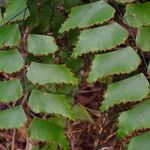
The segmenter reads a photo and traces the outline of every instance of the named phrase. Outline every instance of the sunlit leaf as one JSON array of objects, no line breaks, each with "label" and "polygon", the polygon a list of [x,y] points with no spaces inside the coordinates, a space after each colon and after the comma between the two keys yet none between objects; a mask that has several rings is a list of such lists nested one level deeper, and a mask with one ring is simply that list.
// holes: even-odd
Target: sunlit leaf
[{"label": "sunlit leaf", "polygon": [[17,24],[10,24],[0,29],[0,48],[7,47],[7,46],[12,47],[16,45],[17,45],[18,42],[20,38],[20,33],[19,28]]},{"label": "sunlit leaf", "polygon": [[133,108],[125,112],[121,113],[120,117],[119,118],[119,126],[118,135],[121,139],[122,138],[131,132],[135,130],[141,129],[144,128],[150,128],[150,100],[147,100],[139,104]]},{"label": "sunlit leaf", "polygon": [[106,21],[110,20],[114,15],[115,11],[113,7],[112,7],[104,1],[102,0],[97,2],[84,5],[79,6],[72,8],[71,12],[68,18],[64,23],[60,29],[60,32],[69,31],[67,30],[73,29],[77,27],[79,28],[83,28],[91,26],[95,24],[101,24],[105,22]]},{"label": "sunlit leaf", "polygon": [[149,92],[149,84],[145,76],[141,73],[141,74],[136,75],[132,77],[125,79],[121,81],[116,82],[109,85],[106,92],[104,96],[104,101],[102,102],[102,106],[100,107],[101,111],[105,111],[106,110],[110,107],[112,107],[116,104],[125,103],[130,101],[133,102],[141,100],[147,96]]},{"label": "sunlit leaf", "polygon": [[137,37],[136,38],[136,42],[137,46],[143,50],[144,51],[150,52],[150,27],[140,27],[138,30]]},{"label": "sunlit leaf", "polygon": [[140,63],[140,59],[136,52],[130,47],[125,47],[127,48],[120,49],[116,51],[103,54],[96,55],[93,61],[91,71],[87,80],[91,83],[106,76],[114,75],[115,74],[128,73],[136,69]]},{"label": "sunlit leaf", "polygon": [[72,110],[71,105],[69,105],[69,103],[67,99],[64,95],[53,94],[41,92],[42,91],[33,90],[29,99],[29,105],[31,109],[35,112],[40,113],[50,113],[62,115],[62,116],[67,117],[71,119],[74,119],[75,117],[75,115],[73,111]]},{"label": "sunlit leaf", "polygon": [[116,46],[121,44],[125,42],[125,41],[128,37],[128,32],[121,26],[117,23],[116,22],[105,26],[99,27],[96,28],[83,31],[81,33],[79,36],[79,41],[78,41],[76,46],[74,49],[73,56],[76,57],[81,55],[87,53],[91,52],[92,53],[100,51],[100,52],[108,50],[112,50],[111,49],[116,47]]},{"label": "sunlit leaf", "polygon": [[8,3],[7,7],[6,8],[6,13],[5,11],[4,16],[2,21],[3,23],[7,22],[11,20],[11,21],[15,21],[25,19],[29,16],[29,10],[27,9],[27,5],[25,0],[18,0],[20,1],[16,0],[9,0]]},{"label": "sunlit leaf", "polygon": [[143,133],[140,135],[136,136],[132,138],[128,146],[128,150],[138,150],[140,147],[140,150],[146,150],[150,148],[150,132],[145,132],[147,133]]},{"label": "sunlit leaf", "polygon": [[20,106],[18,106],[11,108],[3,110],[0,111],[0,129],[5,129],[18,128],[22,127],[24,123],[25,123],[27,119],[23,109],[22,106],[18,105]]},{"label": "sunlit leaf", "polygon": [[19,50],[14,50],[16,49],[12,50],[0,51],[0,72],[4,72],[10,74],[21,70],[24,64],[24,61],[22,57],[18,51]]},{"label": "sunlit leaf", "polygon": [[14,79],[16,80],[2,81],[0,83],[0,102],[9,102],[17,100],[22,96],[22,92],[23,92],[21,83],[20,82],[18,79]]},{"label": "sunlit leaf", "polygon": [[31,125],[29,129],[29,133],[31,138],[36,140],[41,141],[53,142],[58,144],[65,150],[69,150],[69,146],[66,138],[64,134],[64,129],[62,125],[61,120],[55,119],[43,120],[38,118],[34,118],[32,121]]},{"label": "sunlit leaf", "polygon": [[33,54],[36,55],[47,55],[51,53],[53,53],[58,50],[58,49],[57,45],[56,45],[53,37],[44,35],[30,34],[29,33],[27,42],[28,44],[28,51]]},{"label": "sunlit leaf", "polygon": [[[59,84],[62,83],[68,84],[72,84],[74,85],[78,83],[78,82],[77,78],[75,78],[72,72],[63,64],[48,64],[38,63],[32,62],[28,71],[27,76],[29,80],[35,84],[40,84],[55,83]],[[38,71],[38,76],[37,74]]]},{"label": "sunlit leaf", "polygon": [[150,2],[144,2],[146,3],[142,3],[128,4],[126,7],[125,20],[127,21],[128,25],[135,27],[147,26],[150,25],[150,8],[149,10],[150,6]]}]

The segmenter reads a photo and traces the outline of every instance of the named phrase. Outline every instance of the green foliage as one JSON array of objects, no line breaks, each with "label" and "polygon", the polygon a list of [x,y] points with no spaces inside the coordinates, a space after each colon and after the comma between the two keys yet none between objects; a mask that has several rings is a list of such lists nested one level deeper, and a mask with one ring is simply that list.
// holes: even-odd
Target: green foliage
[{"label": "green foliage", "polygon": [[8,103],[12,101],[18,100],[22,95],[23,89],[22,91],[22,86],[19,80],[17,79],[13,80],[5,81],[1,81],[0,84],[0,102],[4,102]]},{"label": "green foliage", "polygon": [[[104,0],[93,3],[87,4],[88,5],[83,5],[72,8],[71,12],[69,16],[60,29],[60,32],[69,31],[67,30],[73,29],[77,27],[79,28],[83,28],[91,26],[95,24],[101,24],[110,19],[114,16],[115,10],[109,5],[104,1],[102,1]],[[86,15],[85,13],[86,11]]]},{"label": "green foliage", "polygon": [[[93,61],[92,66],[90,74],[89,72],[88,82],[92,83],[98,80],[99,79],[104,78],[104,77],[116,74],[126,73],[130,73],[131,71],[136,70],[138,66],[140,63],[140,59],[138,55],[136,53],[131,47],[127,47],[116,51],[103,54],[96,55]],[[128,62],[127,60],[128,58]]]},{"label": "green foliage", "polygon": [[150,27],[140,27],[138,30],[137,36],[136,39],[137,46],[144,51],[149,52],[150,52]]},{"label": "green foliage", "polygon": [[25,123],[27,119],[26,117],[23,109],[22,106],[17,106],[9,109],[1,110],[0,113],[0,129],[7,129],[18,128],[22,127],[24,123]]},{"label": "green foliage", "polygon": [[106,92],[104,96],[104,101],[102,102],[102,106],[100,107],[101,111],[104,111],[110,107],[112,107],[116,104],[123,103],[125,103],[129,101],[137,101],[141,100],[147,96],[148,96],[149,90],[149,84],[147,80],[143,74],[138,74],[138,75],[122,80],[115,83],[110,84],[108,87]]},{"label": "green foliage", "polygon": [[85,54],[91,52],[91,53],[95,52],[99,52],[110,50],[121,44],[125,42],[125,41],[128,37],[128,32],[121,26],[117,23],[116,22],[105,26],[99,27],[92,29],[82,31],[80,35],[79,36],[79,41],[78,41],[76,46],[72,55],[75,57],[80,56],[83,54]]},{"label": "green foliage", "polygon": [[126,3],[130,3],[135,1],[137,0],[116,0],[120,3],[124,3],[122,4]]},{"label": "green foliage", "polygon": [[94,123],[94,122],[91,116],[85,108],[85,107],[80,104],[76,105],[73,107],[74,112],[75,112],[78,119],[79,120],[83,120],[88,121],[92,123]]},{"label": "green foliage", "polygon": [[130,144],[129,142],[128,150],[135,150],[139,149],[140,146],[140,150],[145,150],[150,147],[150,132],[145,132],[147,133],[144,133],[131,139]]},{"label": "green foliage", "polygon": [[29,105],[34,112],[41,113],[50,113],[62,115],[62,116],[67,117],[71,119],[74,119],[75,117],[75,115],[73,111],[72,110],[72,109],[64,95],[52,94],[41,92],[42,91],[33,90],[29,99]]},{"label": "green foliage", "polygon": [[17,45],[18,41],[19,43],[20,33],[19,28],[17,24],[10,24],[6,26],[0,30],[0,38],[1,36],[0,41],[0,48],[4,48],[10,46],[8,47],[12,47],[16,45]]},{"label": "green foliage", "polygon": [[[89,112],[95,111],[76,103],[76,95],[80,99],[81,94],[90,95],[80,89],[84,83],[93,88],[96,82],[101,83],[103,79],[111,79],[107,84],[105,93],[99,93],[104,99],[100,105],[100,114],[110,108],[118,108],[118,104],[132,102],[141,102],[132,108],[119,114],[118,133],[118,137],[123,138],[136,130],[144,128],[150,128],[150,122],[149,118],[150,112],[150,100],[146,99],[149,94],[149,83],[147,79],[150,75],[150,62],[148,68],[146,63],[149,61],[150,41],[150,2],[137,2],[134,0],[116,0],[119,5],[115,5],[116,1],[108,3],[103,0],[99,1],[93,0],[87,4],[88,1],[74,0],[26,0],[11,0],[7,1],[1,0],[0,5],[5,8],[0,8],[0,102],[4,103],[4,108],[0,106],[0,129],[10,129],[22,127],[26,121],[31,122],[29,129],[29,138],[46,143],[42,150],[57,150],[58,146],[65,150],[69,150],[69,144],[65,135],[66,120],[68,124],[76,120],[83,121],[87,121],[94,124],[94,118]],[[149,132],[148,132],[132,138],[129,143],[128,150],[136,150],[138,149],[145,150],[149,149]],[[136,36],[136,41],[132,41],[132,36]],[[75,102],[76,106],[72,106],[71,102]],[[26,116],[23,108],[28,111]],[[91,94],[96,95],[95,90]],[[85,80],[91,84],[92,85],[88,85]],[[121,11],[124,14],[117,14]],[[142,50],[139,54],[138,50]],[[142,67],[144,63],[146,67]],[[33,111],[31,116],[30,111]],[[64,32],[68,33],[60,34]]]},{"label": "green foliage", "polygon": [[[39,84],[41,85],[49,83],[60,83],[71,84],[75,85],[77,84],[77,80],[74,76],[73,74],[65,65],[61,64],[62,65],[54,64],[48,64],[38,63],[32,62],[28,71],[27,76],[30,81],[35,84]],[[37,77],[37,73],[38,71],[38,75]]]},{"label": "green foliage", "polygon": [[125,18],[127,22],[130,26],[137,27],[146,26],[150,25],[150,14],[149,16],[150,12],[150,2],[145,2],[145,3],[129,4],[127,5],[126,10]]},{"label": "green foliage", "polygon": [[18,50],[15,49],[13,50],[0,51],[0,72],[4,72],[10,74],[21,70],[24,64],[24,61],[22,57],[18,51]]},{"label": "green foliage", "polygon": [[139,104],[135,107],[125,112],[121,113],[120,117],[119,118],[119,126],[118,135],[119,137],[123,137],[129,133],[129,132],[143,128],[150,128],[150,121],[149,117],[150,113],[150,100],[146,100],[148,101],[144,101],[144,102]]},{"label": "green foliage", "polygon": [[69,148],[69,147],[66,137],[64,135],[64,131],[63,126],[64,128],[64,122],[63,124],[62,120],[59,120],[55,118],[50,119],[46,120],[43,120],[38,118],[34,118],[32,121],[29,131],[30,137],[33,139],[43,141],[52,142],[56,143],[61,146],[64,150],[68,150]]},{"label": "green foliage", "polygon": [[54,38],[49,36],[44,35],[30,34],[29,33],[27,42],[28,44],[28,51],[33,54],[36,55],[48,55],[48,54],[56,52],[58,48],[54,41]]},{"label": "green foliage", "polygon": [[[8,22],[11,18],[11,21],[15,21],[22,20],[23,18],[27,18],[29,16],[29,12],[27,8],[27,5],[25,0],[18,0],[20,1],[16,0],[9,0],[8,3],[7,7],[6,8],[6,12],[4,14],[4,18],[3,16],[2,23]],[[24,13],[24,9],[26,12],[27,13]],[[15,18],[13,17],[16,16]],[[25,14],[25,17],[24,16]]]}]

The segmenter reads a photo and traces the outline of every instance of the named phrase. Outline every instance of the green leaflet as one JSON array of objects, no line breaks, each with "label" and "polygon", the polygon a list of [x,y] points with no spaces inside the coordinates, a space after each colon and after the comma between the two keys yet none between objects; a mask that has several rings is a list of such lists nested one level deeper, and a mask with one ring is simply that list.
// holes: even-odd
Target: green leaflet
[{"label": "green leaflet", "polygon": [[73,56],[75,57],[80,56],[83,54],[91,52],[92,53],[100,51],[100,52],[108,50],[110,50],[121,44],[125,42],[125,41],[128,37],[128,32],[121,26],[118,23],[114,22],[114,23],[104,26],[95,28],[93,29],[86,30],[81,32],[81,33],[79,36],[79,41],[78,41],[76,46],[74,49]]},{"label": "green leaflet", "polygon": [[78,120],[85,121],[89,121],[90,123],[94,123],[94,121],[90,114],[88,112],[85,107],[80,104],[78,104],[74,106],[73,109],[76,114]]},{"label": "green leaflet", "polygon": [[95,82],[97,80],[103,78],[103,77],[112,75],[116,74],[125,73],[129,73],[137,69],[137,68],[140,63],[140,59],[137,53],[130,47],[125,47],[127,48],[123,48],[116,51],[103,54],[100,54],[96,55],[93,61],[90,73],[89,74],[88,79],[87,79],[89,83]]},{"label": "green leaflet", "polygon": [[121,113],[120,117],[119,118],[119,124],[118,137],[121,138],[122,138],[131,132],[135,130],[141,129],[144,128],[150,128],[150,100],[147,100],[139,104],[133,108],[125,112]]},{"label": "green leaflet", "polygon": [[3,48],[8,46],[11,47],[15,46],[18,42],[20,38],[20,33],[19,28],[17,24],[8,24],[8,25],[0,29],[0,48]]},{"label": "green leaflet", "polygon": [[[71,69],[67,68],[64,64],[47,64],[32,62],[27,73],[27,76],[29,80],[35,84],[39,84],[41,85],[49,83],[56,83],[61,84],[59,83],[71,84],[76,85],[78,82],[77,78],[75,78],[73,74],[70,70]],[[37,74],[38,71],[38,76]]]},{"label": "green leaflet", "polygon": [[55,118],[55,119],[44,120],[37,118],[33,118],[31,125],[29,129],[29,133],[31,138],[36,140],[49,142],[53,142],[60,145],[64,150],[69,150],[69,145],[66,138],[64,134],[64,125],[62,125],[62,121]]},{"label": "green leaflet", "polygon": [[29,105],[31,109],[35,112],[40,113],[52,113],[61,115],[65,117],[67,117],[71,119],[75,119],[75,115],[72,109],[71,105],[69,105],[69,103],[67,99],[64,95],[53,94],[41,92],[42,91],[33,90],[30,96],[29,101]]},{"label": "green leaflet", "polygon": [[150,2],[146,2],[144,3],[128,4],[126,7],[125,20],[127,21],[128,25],[135,27],[147,26],[150,25],[150,14],[149,16],[150,12]]},{"label": "green leaflet", "polygon": [[22,86],[19,80],[17,79],[13,80],[5,81],[1,81],[0,84],[0,102],[4,102],[9,103],[9,102],[18,100],[22,95],[23,89],[22,91]]},{"label": "green leaflet", "polygon": [[65,18],[64,14],[62,12],[56,11],[51,20],[51,25],[50,25],[54,33],[55,36],[58,32],[60,28],[62,23],[64,22]]},{"label": "green leaflet", "polygon": [[150,27],[140,27],[138,30],[137,37],[136,38],[136,42],[137,46],[143,50],[143,51],[150,52]]},{"label": "green leaflet", "polygon": [[122,4],[126,3],[130,3],[135,1],[137,0],[116,0],[120,3],[124,3]]},{"label": "green leaflet", "polygon": [[56,45],[53,37],[49,36],[43,35],[29,34],[28,37],[27,41],[28,45],[28,51],[33,54],[36,55],[48,55],[48,54],[56,52],[58,49],[57,45]]},{"label": "green leaflet", "polygon": [[79,28],[83,28],[91,26],[95,24],[101,24],[110,19],[114,16],[115,11],[116,10],[104,1],[102,0],[97,2],[88,4],[75,7],[71,9],[71,12],[68,19],[63,23],[62,27],[61,27],[59,32],[63,33],[61,32],[67,31],[71,29],[73,29],[77,27]]},{"label": "green leaflet", "polygon": [[145,132],[147,133],[142,133],[141,135],[133,137],[130,142],[128,146],[128,150],[138,150],[140,147],[140,150],[146,150],[150,149],[150,132]]},{"label": "green leaflet", "polygon": [[8,2],[8,6],[6,8],[6,13],[5,11],[4,16],[2,22],[3,23],[5,23],[11,20],[12,21],[16,21],[24,19],[22,18],[26,19],[29,15],[29,10],[27,9],[27,5],[25,0],[9,0]]},{"label": "green leaflet", "polygon": [[0,129],[7,129],[18,128],[22,127],[24,123],[25,123],[27,119],[23,109],[21,105],[11,108],[3,110],[0,111]]},{"label": "green leaflet", "polygon": [[113,107],[115,104],[124,103],[131,101],[137,101],[141,100],[147,96],[149,92],[149,83],[146,78],[142,73],[139,74],[134,76],[115,83],[110,84],[108,87],[106,92],[104,96],[104,101],[102,102],[102,106],[100,108],[101,111],[105,111],[106,110],[110,107]]},{"label": "green leaflet", "polygon": [[4,72],[10,74],[21,70],[24,64],[24,61],[22,57],[18,51],[19,50],[14,49],[12,50],[0,51],[0,72]]}]

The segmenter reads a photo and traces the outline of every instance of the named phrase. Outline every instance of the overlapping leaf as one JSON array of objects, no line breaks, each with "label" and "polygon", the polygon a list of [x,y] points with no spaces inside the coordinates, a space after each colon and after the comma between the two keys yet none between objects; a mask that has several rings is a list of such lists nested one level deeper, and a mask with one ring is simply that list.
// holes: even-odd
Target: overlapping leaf
[{"label": "overlapping leaf", "polygon": [[100,1],[84,5],[79,6],[72,8],[71,12],[68,19],[66,20],[60,29],[60,31],[61,33],[77,27],[79,28],[83,28],[91,26],[95,24],[101,24],[110,19],[114,16],[115,11],[116,10],[104,1],[102,1],[104,0]]},{"label": "overlapping leaf", "polygon": [[24,64],[24,61],[22,57],[18,51],[19,50],[14,50],[16,49],[12,50],[0,51],[0,72],[4,72],[10,74],[15,72],[20,71],[20,68],[21,70]]},{"label": "overlapping leaf", "polygon": [[129,102],[127,101],[137,101],[141,100],[147,96],[149,92],[149,84],[145,76],[142,73],[134,76],[115,83],[113,83],[109,85],[105,94],[104,97],[105,98],[103,102],[102,101],[102,106],[100,107],[101,111],[105,111],[106,110],[110,107],[114,106],[116,104]]},{"label": "overlapping leaf", "polygon": [[0,84],[0,102],[6,102],[8,103],[12,101],[18,100],[22,95],[23,89],[22,91],[22,86],[19,80],[17,79],[13,80],[5,81],[1,81]]},{"label": "overlapping leaf", "polygon": [[111,52],[105,54],[101,54],[97,55],[96,56],[93,61],[91,71],[87,80],[91,83],[106,76],[123,73],[128,73],[136,69],[140,63],[140,59],[136,52],[130,47],[126,47],[126,48],[121,49],[117,51]]},{"label": "overlapping leaf", "polygon": [[27,42],[28,44],[28,51],[33,54],[36,55],[48,55],[48,54],[56,52],[58,48],[56,44],[55,43],[54,38],[50,36],[42,35],[30,34],[29,33]]},{"label": "overlapping leaf", "polygon": [[59,144],[64,150],[68,150],[69,148],[69,146],[66,138],[64,134],[64,126],[61,120],[56,119],[44,120],[38,118],[34,118],[32,121],[31,125],[29,129],[29,133],[31,138],[36,140],[49,142],[53,142]]},{"label": "overlapping leaf", "polygon": [[136,38],[136,42],[137,46],[143,50],[144,51],[150,52],[150,27],[140,27],[138,30],[137,37]]},{"label": "overlapping leaf", "polygon": [[5,11],[4,16],[2,21],[3,23],[7,22],[11,20],[12,21],[22,20],[23,18],[26,19],[29,15],[29,10],[27,9],[27,5],[25,0],[18,0],[20,1],[16,0],[9,0],[8,3],[7,7],[6,8],[6,13]]},{"label": "overlapping leaf", "polygon": [[145,132],[147,133],[144,133],[135,137],[132,138],[128,146],[128,150],[138,150],[140,147],[140,150],[146,150],[150,148],[150,132]]},{"label": "overlapping leaf", "polygon": [[26,117],[23,109],[22,106],[18,105],[20,106],[18,106],[11,108],[3,110],[0,111],[0,128],[3,129],[7,129],[18,128],[22,127],[24,123],[25,123],[27,119]]},{"label": "overlapping leaf", "polygon": [[[38,63],[32,62],[28,71],[27,74],[28,79],[35,84],[39,84],[43,85],[42,84],[52,83],[56,83],[60,84],[58,83],[72,84],[74,85],[78,83],[77,77],[76,79],[73,74],[65,65],[61,64],[48,64]],[[38,71],[38,76],[37,74]]]},{"label": "overlapping leaf", "polygon": [[144,128],[150,128],[150,100],[147,100],[139,104],[135,107],[125,112],[121,113],[120,117],[119,118],[119,126],[118,135],[121,139],[122,138],[131,132],[135,130],[141,129]]},{"label": "overlapping leaf", "polygon": [[72,110],[71,105],[69,105],[68,101],[65,97],[64,95],[52,94],[41,92],[42,91],[33,90],[29,99],[29,105],[32,110],[38,113],[52,113],[61,115],[65,117],[67,117],[71,119],[74,119],[75,117],[75,115],[73,111]]},{"label": "overlapping leaf", "polygon": [[77,118],[78,119],[84,121],[82,120],[87,121],[88,121],[92,123],[94,123],[94,121],[91,116],[85,108],[85,107],[80,104],[78,104],[74,106],[73,109],[76,114]]},{"label": "overlapping leaf", "polygon": [[6,47],[7,46],[11,47],[16,45],[18,42],[20,38],[20,34],[18,25],[16,24],[10,24],[0,29],[0,48]]},{"label": "overlapping leaf", "polygon": [[126,7],[125,20],[127,21],[128,25],[135,27],[147,26],[150,25],[150,14],[149,16],[150,12],[150,2],[146,2],[144,3],[128,4]]},{"label": "overlapping leaf", "polygon": [[76,46],[74,49],[73,56],[76,57],[86,53],[92,52],[90,53],[101,51],[99,52],[105,51],[109,49],[115,48],[116,46],[121,44],[125,42],[125,41],[128,37],[128,32],[121,26],[117,23],[116,22],[105,26],[99,27],[96,28],[83,31],[81,33],[79,36],[79,41],[78,41]]}]

